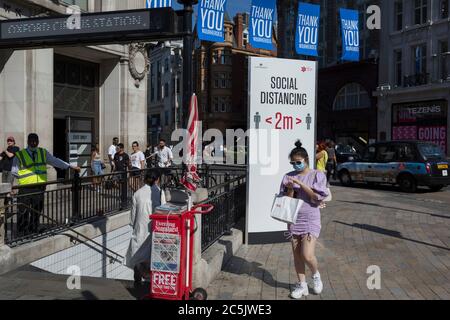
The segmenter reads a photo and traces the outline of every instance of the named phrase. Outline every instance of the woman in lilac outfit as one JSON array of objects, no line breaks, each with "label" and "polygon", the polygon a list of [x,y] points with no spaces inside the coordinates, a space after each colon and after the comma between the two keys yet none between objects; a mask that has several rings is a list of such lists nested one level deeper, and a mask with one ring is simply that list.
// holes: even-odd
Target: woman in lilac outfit
[{"label": "woman in lilac outfit", "polygon": [[309,157],[307,151],[302,146],[301,142],[297,141],[290,155],[291,164],[295,171],[289,173],[285,175],[281,184],[280,193],[286,196],[303,200],[304,202],[300,209],[296,223],[289,226],[289,231],[292,236],[292,243],[296,273],[298,274],[299,282],[291,293],[291,297],[295,299],[299,299],[309,294],[309,290],[306,282],[305,269],[306,264],[313,274],[313,290],[316,295],[322,292],[323,286],[318,268],[318,264],[315,254],[315,246],[321,230],[320,208],[322,205],[322,201],[328,196],[327,181],[325,174],[322,172],[313,170],[309,168]]}]

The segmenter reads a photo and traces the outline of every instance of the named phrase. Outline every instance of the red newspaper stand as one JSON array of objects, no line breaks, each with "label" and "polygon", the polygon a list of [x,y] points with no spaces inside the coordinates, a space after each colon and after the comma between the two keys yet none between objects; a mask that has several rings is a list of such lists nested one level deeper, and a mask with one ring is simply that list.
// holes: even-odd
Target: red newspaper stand
[{"label": "red newspaper stand", "polygon": [[199,300],[206,300],[206,290],[199,288],[192,292],[192,273],[193,261],[195,222],[195,214],[206,214],[211,212],[215,208],[211,205],[197,205],[190,210],[177,213],[161,214],[158,213],[150,215],[152,222],[152,246],[150,276],[150,293],[147,298],[153,299],[176,300],[188,300],[192,298]]}]

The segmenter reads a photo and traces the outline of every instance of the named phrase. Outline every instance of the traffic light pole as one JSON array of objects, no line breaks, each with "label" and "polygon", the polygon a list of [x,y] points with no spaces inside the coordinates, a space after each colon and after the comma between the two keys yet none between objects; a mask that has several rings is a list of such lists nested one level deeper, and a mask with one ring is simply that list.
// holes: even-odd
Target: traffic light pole
[{"label": "traffic light pole", "polygon": [[193,93],[194,84],[193,73],[193,36],[192,23],[193,5],[197,4],[199,0],[177,0],[179,3],[184,5],[183,24],[183,31],[185,34],[183,40],[183,92],[180,121],[182,125],[182,128],[187,128],[188,117],[189,111],[189,107],[190,99]]}]

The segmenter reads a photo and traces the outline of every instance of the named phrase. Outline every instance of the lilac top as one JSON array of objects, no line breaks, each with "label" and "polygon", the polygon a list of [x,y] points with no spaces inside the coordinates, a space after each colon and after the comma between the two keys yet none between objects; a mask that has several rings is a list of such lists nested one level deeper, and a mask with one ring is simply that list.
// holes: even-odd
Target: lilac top
[{"label": "lilac top", "polygon": [[[316,238],[320,237],[321,223],[319,203],[313,203],[305,191],[300,188],[299,186],[294,184],[294,191],[296,194],[296,198],[303,200],[304,202],[300,209],[297,219],[297,222],[293,225],[288,226],[291,234],[301,236],[310,234]],[[285,194],[285,188],[289,182],[288,177],[294,177],[311,188],[318,196],[319,201],[324,200],[328,195],[327,180],[325,174],[319,171],[312,170],[307,174],[302,176],[295,172],[291,172],[284,176],[280,188],[280,194]]]}]

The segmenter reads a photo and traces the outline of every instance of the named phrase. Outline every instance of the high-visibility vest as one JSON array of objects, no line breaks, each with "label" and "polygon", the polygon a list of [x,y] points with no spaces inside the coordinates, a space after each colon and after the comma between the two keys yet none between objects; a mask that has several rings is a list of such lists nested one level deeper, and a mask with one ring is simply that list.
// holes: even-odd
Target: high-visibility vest
[{"label": "high-visibility vest", "polygon": [[28,185],[47,182],[47,165],[46,167],[47,160],[46,156],[47,154],[47,150],[39,147],[36,151],[36,161],[34,161],[26,149],[21,150],[15,154],[18,160],[19,164],[18,177],[18,181],[19,185]]}]

